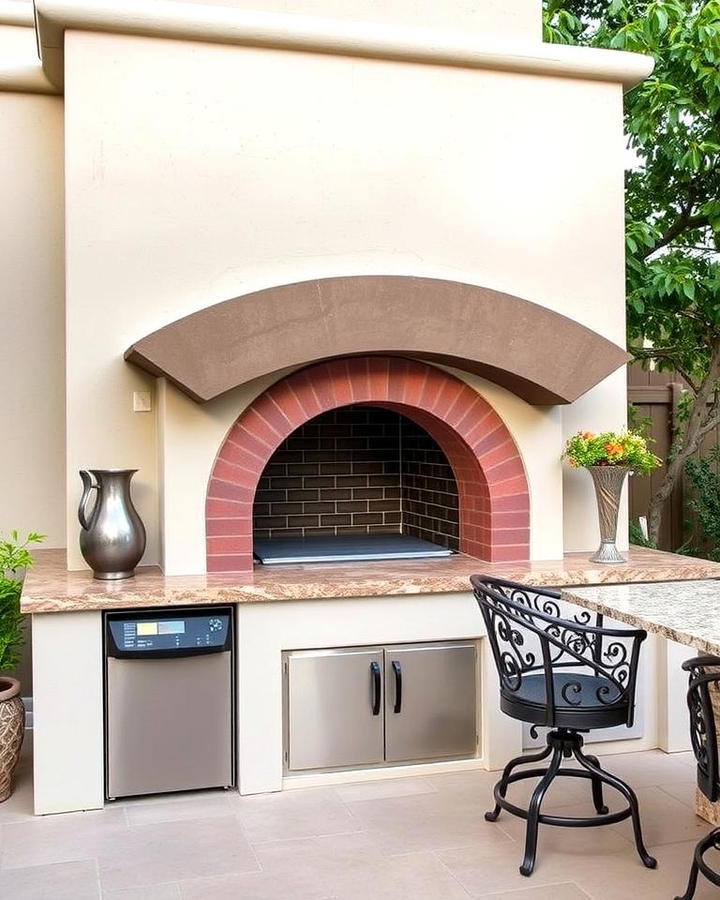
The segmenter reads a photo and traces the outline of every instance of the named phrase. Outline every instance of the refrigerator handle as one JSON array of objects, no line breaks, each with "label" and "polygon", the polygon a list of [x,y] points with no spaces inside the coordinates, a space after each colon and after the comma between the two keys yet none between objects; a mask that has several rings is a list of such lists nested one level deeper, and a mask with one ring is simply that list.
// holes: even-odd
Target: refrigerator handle
[{"label": "refrigerator handle", "polygon": [[393,660],[391,664],[395,677],[395,702],[393,711],[396,715],[401,712],[402,702],[402,671],[400,662],[397,660]]},{"label": "refrigerator handle", "polygon": [[372,679],[372,715],[377,717],[380,713],[381,695],[381,672],[379,663],[376,661],[370,662],[370,668]]}]

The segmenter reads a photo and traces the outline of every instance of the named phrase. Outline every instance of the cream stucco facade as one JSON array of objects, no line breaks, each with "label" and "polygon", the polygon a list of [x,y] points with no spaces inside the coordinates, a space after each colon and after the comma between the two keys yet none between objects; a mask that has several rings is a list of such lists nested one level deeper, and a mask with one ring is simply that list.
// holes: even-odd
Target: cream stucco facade
[{"label": "cream stucco facade", "polygon": [[[8,48],[0,102],[16,125],[4,131],[2,176],[13,188],[12,207],[19,214],[2,249],[10,255],[8,299],[19,340],[4,363],[22,388],[11,413],[13,470],[3,487],[7,524],[46,529],[54,545],[67,543],[69,568],[85,567],[77,545],[78,468],[138,467],[133,496],[149,533],[144,563],[161,563],[173,575],[205,571],[203,507],[208,474],[223,437],[249,401],[283,372],[200,405],[122,359],[125,348],[144,335],[213,303],[274,285],[341,275],[413,275],[468,282],[514,294],[574,319],[617,344],[624,344],[622,92],[650,69],[647,60],[630,55],[545,47],[540,41],[540,2],[429,4],[406,0],[374,6],[352,0],[276,1],[255,14],[250,3],[87,4],[37,0],[41,63],[22,65],[33,29],[22,26],[21,2],[1,5],[0,49]],[[558,458],[565,436],[581,427],[621,427],[625,420],[625,381],[620,370],[567,407],[533,407],[488,381],[461,374],[497,409],[520,448],[531,489],[531,557],[538,560],[592,547],[597,537],[590,480],[564,471]],[[151,391],[152,411],[133,412],[133,393]]]}]

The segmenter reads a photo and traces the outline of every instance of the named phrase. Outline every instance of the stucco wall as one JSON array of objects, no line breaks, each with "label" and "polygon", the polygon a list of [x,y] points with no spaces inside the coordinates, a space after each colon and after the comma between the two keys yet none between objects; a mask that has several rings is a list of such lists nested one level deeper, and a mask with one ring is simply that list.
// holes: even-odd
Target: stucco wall
[{"label": "stucco wall", "polygon": [[15,528],[21,531],[35,530],[47,534],[46,547],[65,546],[64,290],[63,277],[63,104],[60,98],[0,92],[0,195],[3,199],[0,220],[0,271],[2,275],[2,350],[0,354],[0,382],[3,386],[2,411],[2,465],[0,469],[0,532]]},{"label": "stucco wall", "polygon": [[[160,40],[69,32],[66,36],[68,312],[68,519],[74,529],[79,466],[140,466],[135,497],[150,532],[146,562],[160,558],[156,414],[132,413],[132,390],[153,389],[153,379],[122,362],[122,351],[137,338],[183,315],[223,299],[277,284],[335,275],[383,273],[437,277],[470,282],[510,292],[569,315],[619,344],[624,342],[621,87],[605,83]],[[581,402],[583,427],[596,428],[601,409],[616,420],[624,415],[624,388],[616,378]],[[589,548],[595,540],[585,486],[568,479],[564,502],[576,541]],[[220,433],[229,396],[196,412]],[[68,556],[72,568],[83,564],[72,540]]]}]

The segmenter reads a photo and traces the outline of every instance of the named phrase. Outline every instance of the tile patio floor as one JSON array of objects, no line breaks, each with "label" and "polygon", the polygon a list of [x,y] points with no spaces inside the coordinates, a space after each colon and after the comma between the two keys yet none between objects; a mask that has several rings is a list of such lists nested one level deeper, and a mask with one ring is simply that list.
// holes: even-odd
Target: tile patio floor
[{"label": "tile patio floor", "polygon": [[[622,898],[670,898],[684,890],[693,845],[710,827],[693,814],[694,768],[689,754],[669,756],[654,752],[605,757],[604,763],[638,790],[647,843],[660,862],[657,871],[644,870],[635,854],[627,822],[601,829],[541,829],[539,861],[534,875],[526,880],[516,871],[522,856],[523,823],[504,814],[495,825],[484,821],[494,773],[452,774],[322,788],[251,797],[216,792],[129,801],[100,811],[35,818],[31,815],[31,764],[26,746],[15,795],[0,807],[0,899],[5,900],[244,900],[459,900],[470,897],[522,900],[618,900]],[[592,810],[583,783],[566,782],[547,798],[549,806]],[[720,891],[701,881],[697,899],[720,898]]]}]

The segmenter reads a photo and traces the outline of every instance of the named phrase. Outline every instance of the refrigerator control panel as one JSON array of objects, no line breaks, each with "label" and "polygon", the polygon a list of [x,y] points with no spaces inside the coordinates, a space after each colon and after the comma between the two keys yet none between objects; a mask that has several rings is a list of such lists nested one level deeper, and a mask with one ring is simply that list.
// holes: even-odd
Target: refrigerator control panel
[{"label": "refrigerator control panel", "polygon": [[230,612],[222,610],[199,614],[194,612],[182,613],[159,610],[156,614],[148,612],[137,614],[118,614],[107,617],[107,652],[109,656],[122,657],[187,655],[222,651],[230,648],[231,639]]}]

